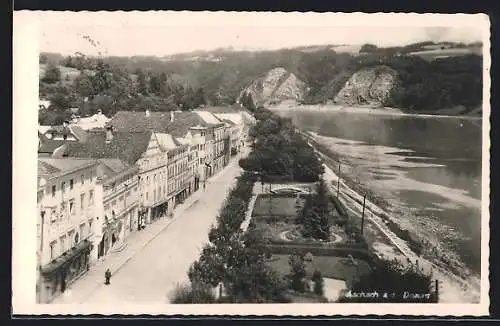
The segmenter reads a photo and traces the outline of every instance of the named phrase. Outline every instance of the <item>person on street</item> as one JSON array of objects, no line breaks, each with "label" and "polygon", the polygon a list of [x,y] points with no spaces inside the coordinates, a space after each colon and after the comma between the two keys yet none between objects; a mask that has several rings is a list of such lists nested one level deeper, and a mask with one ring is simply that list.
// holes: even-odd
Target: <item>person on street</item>
[{"label": "person on street", "polygon": [[105,273],[105,284],[108,285],[110,284],[111,272],[108,268]]}]

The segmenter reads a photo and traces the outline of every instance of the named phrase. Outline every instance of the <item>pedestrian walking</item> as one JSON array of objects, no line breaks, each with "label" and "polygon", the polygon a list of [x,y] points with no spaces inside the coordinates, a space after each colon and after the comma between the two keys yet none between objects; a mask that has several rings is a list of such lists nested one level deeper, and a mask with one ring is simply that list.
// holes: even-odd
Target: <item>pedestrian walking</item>
[{"label": "pedestrian walking", "polygon": [[110,268],[108,268],[105,273],[105,284],[108,285],[110,284],[111,272],[109,269]]}]

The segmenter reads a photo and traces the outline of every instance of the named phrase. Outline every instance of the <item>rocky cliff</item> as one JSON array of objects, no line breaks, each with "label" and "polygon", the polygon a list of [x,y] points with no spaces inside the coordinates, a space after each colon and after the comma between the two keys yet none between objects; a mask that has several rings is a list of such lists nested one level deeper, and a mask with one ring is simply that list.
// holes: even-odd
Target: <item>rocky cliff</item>
[{"label": "rocky cliff", "polygon": [[255,80],[240,93],[240,99],[243,94],[248,93],[252,95],[253,100],[256,105],[265,105],[274,104],[289,100],[297,102],[302,101],[308,90],[307,84],[283,68],[276,68],[271,70],[265,75]]},{"label": "rocky cliff", "polygon": [[382,106],[386,104],[390,98],[394,89],[397,87],[397,72],[386,66],[376,66],[374,67],[364,68],[354,73],[335,97],[335,103],[350,105],[363,105]]}]

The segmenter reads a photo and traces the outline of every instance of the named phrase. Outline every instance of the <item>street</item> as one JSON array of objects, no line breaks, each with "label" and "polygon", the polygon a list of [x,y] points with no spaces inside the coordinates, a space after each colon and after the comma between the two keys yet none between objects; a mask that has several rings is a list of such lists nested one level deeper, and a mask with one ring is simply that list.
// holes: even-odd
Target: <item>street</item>
[{"label": "street", "polygon": [[239,175],[241,171],[235,159],[226,168],[218,178],[206,185],[206,189],[198,201],[191,206],[112,276],[110,285],[101,285],[81,302],[89,304],[130,303],[169,303],[168,296],[178,283],[188,281],[187,272],[191,263],[197,259],[204,244],[208,242],[208,232],[211,225],[216,221],[216,217],[226,197],[229,190],[234,185],[235,177]]}]

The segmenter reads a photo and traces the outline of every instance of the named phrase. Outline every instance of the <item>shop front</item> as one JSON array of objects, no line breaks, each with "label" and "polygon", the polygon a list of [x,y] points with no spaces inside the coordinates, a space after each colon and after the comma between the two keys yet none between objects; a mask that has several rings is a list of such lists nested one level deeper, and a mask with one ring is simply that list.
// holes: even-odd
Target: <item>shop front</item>
[{"label": "shop front", "polygon": [[168,203],[166,200],[165,202],[158,204],[155,206],[151,207],[151,220],[152,222],[157,220],[162,217],[164,217],[167,215],[168,209]]},{"label": "shop front", "polygon": [[112,248],[118,243],[123,242],[124,234],[124,222],[120,219],[109,219],[105,215],[105,222],[103,228],[103,235],[99,243],[98,250],[98,258],[102,257],[108,254],[111,248]]},{"label": "shop front", "polygon": [[92,247],[91,242],[85,239],[71,249],[41,268],[41,276],[42,280],[40,289],[41,302],[47,303],[51,301],[60,294],[65,292],[65,291],[70,284],[89,269],[90,254]]},{"label": "shop front", "polygon": [[199,175],[196,175],[194,179],[194,190],[192,191],[197,191],[199,189],[200,177]]},{"label": "shop front", "polygon": [[145,228],[146,224],[146,221],[148,213],[148,208],[141,205],[138,211],[137,218],[137,230],[139,231]]}]

